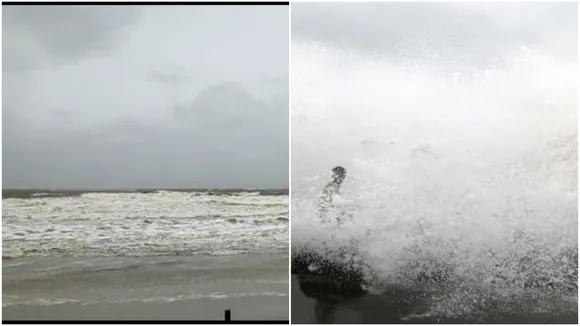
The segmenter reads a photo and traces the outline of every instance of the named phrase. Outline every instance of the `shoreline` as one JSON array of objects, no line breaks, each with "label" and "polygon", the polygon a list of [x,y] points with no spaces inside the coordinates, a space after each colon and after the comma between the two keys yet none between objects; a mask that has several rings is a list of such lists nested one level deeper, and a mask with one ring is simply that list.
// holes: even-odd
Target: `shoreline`
[{"label": "shoreline", "polygon": [[219,320],[224,320],[224,311],[230,309],[232,320],[289,320],[288,271],[288,253],[255,253],[223,256],[90,257],[29,257],[12,259],[3,263],[3,320]]},{"label": "shoreline", "polygon": [[47,306],[39,305],[16,305],[2,308],[2,321],[16,320],[20,321],[61,320],[81,320],[85,321],[112,320],[192,320],[213,320],[217,321],[224,320],[224,311],[227,309],[231,310],[231,317],[232,321],[245,320],[288,320],[289,311],[288,306],[288,297],[267,297],[263,297],[193,300],[186,300],[164,303],[113,303],[85,304],[65,303]]}]

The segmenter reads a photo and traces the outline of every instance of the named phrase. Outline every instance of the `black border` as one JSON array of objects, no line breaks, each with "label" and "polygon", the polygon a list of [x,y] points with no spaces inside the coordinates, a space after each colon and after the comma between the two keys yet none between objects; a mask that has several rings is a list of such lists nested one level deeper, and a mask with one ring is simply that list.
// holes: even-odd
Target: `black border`
[{"label": "black border", "polygon": [[261,6],[289,6],[289,1],[214,1],[185,1],[181,2],[177,1],[101,1],[103,2],[95,1],[49,1],[45,2],[39,1],[2,1],[2,5],[69,5],[73,5],[77,6],[82,5],[121,5],[125,6],[130,5],[183,5],[202,5],[206,6],[210,5],[215,6],[219,5],[232,6],[250,5]]}]

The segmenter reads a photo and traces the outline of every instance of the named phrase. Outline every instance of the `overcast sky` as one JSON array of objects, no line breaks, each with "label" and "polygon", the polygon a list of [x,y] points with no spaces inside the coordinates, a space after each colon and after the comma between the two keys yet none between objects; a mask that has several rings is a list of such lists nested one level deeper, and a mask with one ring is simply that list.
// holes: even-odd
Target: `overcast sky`
[{"label": "overcast sky", "polygon": [[[453,110],[464,105],[470,108],[462,118],[458,115],[456,121],[477,121],[477,107],[482,106],[482,117],[488,116],[490,123],[503,114],[515,127],[505,133],[525,132],[514,128],[527,124],[541,126],[549,131],[568,133],[570,125],[561,122],[569,116],[576,130],[577,105],[573,91],[577,85],[578,31],[578,8],[576,3],[383,3],[377,2],[355,3],[300,3],[292,3],[292,181],[310,190],[311,184],[305,177],[327,173],[339,161],[356,174],[356,158],[392,154],[391,148],[404,148],[430,142],[421,132],[431,132],[438,137],[455,138],[452,127],[456,122],[441,117],[455,117]],[[522,111],[517,111],[518,103],[534,103],[539,98],[538,108],[544,103],[557,103],[558,114],[551,115],[538,109],[528,117],[510,120]],[[506,110],[496,115],[484,111],[486,104],[499,111],[505,106]],[[455,94],[463,96],[469,105],[451,101]],[[547,126],[552,120],[566,127],[561,129]],[[475,139],[484,134],[474,127]],[[497,80],[495,88],[492,81],[502,75],[508,78]],[[444,107],[431,113],[423,109]],[[386,144],[387,139],[393,139],[397,146]],[[501,96],[504,91],[513,92],[512,96]],[[459,130],[470,123],[457,123]],[[405,93],[414,97],[405,103]],[[446,79],[454,74],[458,80]],[[324,160],[319,154],[324,147]],[[396,111],[405,106],[405,113]]]},{"label": "overcast sky", "polygon": [[116,188],[203,187],[288,188],[288,82],[289,56],[288,6],[3,6],[3,188]]},{"label": "overcast sky", "polygon": [[523,47],[533,50],[547,50],[552,54],[573,60],[577,60],[577,18],[578,12],[576,3],[378,3],[292,3],[292,42],[318,42],[329,46],[403,59],[415,60],[419,59],[438,60],[440,64],[448,63],[456,68],[458,63],[495,64],[502,56],[519,50]]}]

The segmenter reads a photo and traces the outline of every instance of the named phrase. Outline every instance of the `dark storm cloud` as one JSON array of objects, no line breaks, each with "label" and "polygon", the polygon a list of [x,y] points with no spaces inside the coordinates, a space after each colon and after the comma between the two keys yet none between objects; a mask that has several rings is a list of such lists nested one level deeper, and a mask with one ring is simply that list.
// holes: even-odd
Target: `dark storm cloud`
[{"label": "dark storm cloud", "polygon": [[569,35],[562,35],[563,30],[577,33],[577,5],[573,3],[382,3],[295,3],[292,9],[292,37],[298,40],[311,40],[337,46],[390,55],[438,56],[443,57],[452,55],[456,57],[463,54],[465,59],[485,61],[501,53],[518,50],[520,46],[544,48],[558,48],[572,58],[576,58],[577,41],[571,45]]},{"label": "dark storm cloud", "polygon": [[59,64],[74,61],[80,58],[92,55],[104,55],[110,51],[122,40],[123,34],[121,28],[136,21],[138,17],[137,7],[71,6],[5,6],[2,11],[3,19],[3,69],[12,72],[26,71],[50,64]]},{"label": "dark storm cloud", "polygon": [[195,6],[105,7],[87,6],[45,7],[4,7],[4,67],[11,66],[3,75],[3,188],[64,188],[259,187],[285,188],[288,183],[288,81],[281,81],[288,73],[288,7],[206,7]]}]

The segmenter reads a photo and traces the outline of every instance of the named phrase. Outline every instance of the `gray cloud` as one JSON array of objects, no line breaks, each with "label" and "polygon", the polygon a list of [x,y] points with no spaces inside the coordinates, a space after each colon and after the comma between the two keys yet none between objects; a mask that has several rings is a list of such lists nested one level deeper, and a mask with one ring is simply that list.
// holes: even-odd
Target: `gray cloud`
[{"label": "gray cloud", "polygon": [[152,71],[148,76],[149,79],[162,83],[173,84],[180,84],[184,82],[184,81],[189,77],[178,72],[155,71]]},{"label": "gray cloud", "polygon": [[4,11],[4,47],[4,66],[12,63],[13,69],[3,72],[3,168],[4,188],[122,188],[157,187],[288,187],[288,80],[288,7],[204,7],[200,6],[134,7],[129,12],[123,7],[37,7],[23,6]]},{"label": "gray cloud", "polygon": [[[289,160],[287,146],[279,146],[288,141],[287,104],[282,101],[261,101],[247,92],[241,84],[230,82],[212,86],[205,89],[187,106],[175,106],[174,111],[175,116],[185,128],[189,136],[198,139],[212,139],[211,146],[200,144],[200,148],[213,152],[229,160],[252,161],[257,167],[261,166],[260,161],[265,160],[269,157],[276,157],[280,165]],[[246,149],[253,148],[251,152]],[[260,173],[258,168],[255,173]],[[218,129],[214,126],[222,126]]]},{"label": "gray cloud", "polygon": [[441,59],[452,57],[474,62],[490,62],[501,59],[500,55],[518,50],[522,46],[541,49],[557,49],[559,54],[573,59],[577,59],[577,4],[571,3],[393,3],[295,3],[292,9],[292,36],[295,41],[312,41],[389,56],[408,57],[437,57]]},{"label": "gray cloud", "polygon": [[4,6],[3,11],[3,67],[9,71],[20,72],[38,68],[48,64],[60,64],[73,61],[91,55],[105,55],[123,40],[123,34],[121,28],[134,22],[137,18],[137,8],[133,7],[75,6]]}]

